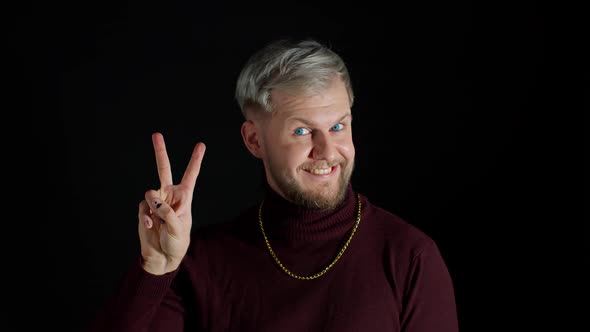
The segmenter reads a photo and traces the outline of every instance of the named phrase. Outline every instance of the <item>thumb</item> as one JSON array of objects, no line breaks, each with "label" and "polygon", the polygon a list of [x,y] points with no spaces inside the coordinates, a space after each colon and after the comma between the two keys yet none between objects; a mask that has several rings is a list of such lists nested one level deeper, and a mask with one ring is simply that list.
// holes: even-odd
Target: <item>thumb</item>
[{"label": "thumb", "polygon": [[162,224],[166,224],[169,235],[179,239],[181,229],[180,225],[181,221],[178,217],[174,209],[159,197],[155,191],[148,191],[145,196],[145,198],[153,214],[157,216]]}]

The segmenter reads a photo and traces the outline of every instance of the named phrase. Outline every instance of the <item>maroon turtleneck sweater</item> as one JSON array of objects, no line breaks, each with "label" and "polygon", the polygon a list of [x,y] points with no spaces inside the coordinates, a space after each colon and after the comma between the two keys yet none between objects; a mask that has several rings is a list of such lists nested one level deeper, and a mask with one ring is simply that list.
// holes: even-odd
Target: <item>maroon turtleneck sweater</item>
[{"label": "maroon turtleneck sweater", "polygon": [[[144,271],[139,264],[134,264],[124,279],[120,290],[93,324],[90,331],[282,331],[369,331],[456,332],[458,327],[453,287],[449,273],[436,245],[430,237],[396,216],[370,203],[366,197],[361,196],[362,214],[360,224],[348,248],[339,260],[325,275],[313,280],[297,280],[286,274],[273,260],[264,241],[258,221],[258,206],[249,209],[233,222],[211,225],[195,230],[187,256],[177,271],[161,276],[152,275]],[[269,189],[263,205],[263,223],[270,242],[277,256],[288,269],[299,275],[313,275],[332,262],[350,234],[357,216],[357,196],[350,185],[341,208],[328,212],[311,211],[292,204]]]}]

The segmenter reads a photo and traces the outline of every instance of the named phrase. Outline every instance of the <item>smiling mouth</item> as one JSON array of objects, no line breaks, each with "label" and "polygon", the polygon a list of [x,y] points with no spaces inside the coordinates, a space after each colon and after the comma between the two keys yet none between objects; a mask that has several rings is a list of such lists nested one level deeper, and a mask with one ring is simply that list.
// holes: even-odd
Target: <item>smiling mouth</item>
[{"label": "smiling mouth", "polygon": [[315,168],[306,170],[306,172],[316,175],[328,175],[330,174],[335,170],[336,166],[332,166],[334,167],[322,168]]}]

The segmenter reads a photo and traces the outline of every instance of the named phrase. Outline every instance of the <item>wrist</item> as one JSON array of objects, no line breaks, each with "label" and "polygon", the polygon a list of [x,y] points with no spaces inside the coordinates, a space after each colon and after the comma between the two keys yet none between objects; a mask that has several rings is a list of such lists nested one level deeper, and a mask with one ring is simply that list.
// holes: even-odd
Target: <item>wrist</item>
[{"label": "wrist", "polygon": [[142,257],[141,264],[143,270],[151,274],[156,275],[163,275],[170,272],[174,271],[178,268],[179,264],[171,264],[167,261],[155,260],[148,260]]}]

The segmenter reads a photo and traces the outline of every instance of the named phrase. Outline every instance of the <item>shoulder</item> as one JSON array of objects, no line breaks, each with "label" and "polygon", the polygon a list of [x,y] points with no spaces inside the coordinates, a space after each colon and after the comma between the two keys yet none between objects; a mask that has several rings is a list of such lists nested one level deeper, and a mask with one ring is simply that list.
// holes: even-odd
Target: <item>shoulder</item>
[{"label": "shoulder", "polygon": [[363,205],[366,206],[364,214],[366,229],[365,244],[370,243],[369,247],[376,251],[382,261],[395,278],[403,284],[407,281],[406,276],[418,270],[430,271],[434,275],[441,275],[441,273],[447,273],[445,264],[437,245],[431,236],[419,228],[392,212],[375,205],[366,200]]},{"label": "shoulder", "polygon": [[425,250],[429,250],[436,247],[435,243],[431,237],[421,229],[410,222],[391,211],[385,209],[370,202],[368,198],[363,195],[363,206],[364,210],[363,215],[369,225],[370,231],[375,233],[389,252],[400,254],[406,256],[415,257],[421,254]]}]

